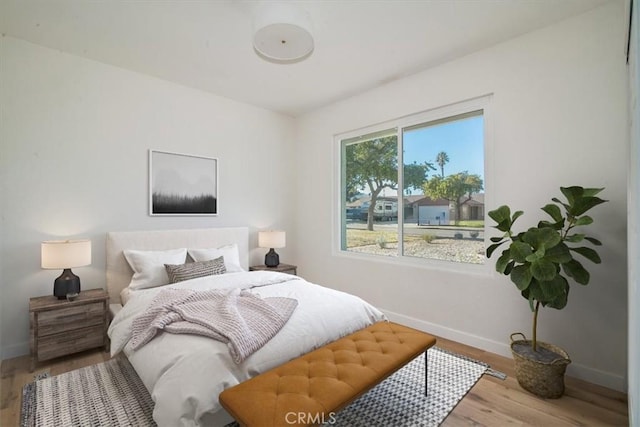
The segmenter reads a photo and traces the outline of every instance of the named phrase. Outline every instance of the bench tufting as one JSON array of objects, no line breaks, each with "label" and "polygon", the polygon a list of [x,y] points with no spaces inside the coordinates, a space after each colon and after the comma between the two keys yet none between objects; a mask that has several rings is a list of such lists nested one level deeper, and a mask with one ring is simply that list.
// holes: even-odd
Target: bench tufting
[{"label": "bench tufting", "polygon": [[[253,427],[284,426],[319,424],[330,421],[335,413],[346,406],[422,353],[435,344],[436,339],[432,336],[417,330],[391,322],[379,322],[324,346],[246,381],[222,392],[219,397],[220,403],[242,426]],[[426,375],[425,371],[425,394],[426,390]]]}]

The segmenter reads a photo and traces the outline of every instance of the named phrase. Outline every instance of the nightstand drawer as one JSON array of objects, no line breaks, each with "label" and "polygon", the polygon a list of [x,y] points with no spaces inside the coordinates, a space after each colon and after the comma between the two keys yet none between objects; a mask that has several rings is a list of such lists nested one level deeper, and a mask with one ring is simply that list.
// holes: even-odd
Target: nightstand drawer
[{"label": "nightstand drawer", "polygon": [[99,325],[48,336],[40,338],[37,345],[37,357],[39,361],[45,360],[101,346],[104,344],[104,324]]},{"label": "nightstand drawer", "polygon": [[104,304],[100,302],[71,307],[68,307],[39,313],[37,318],[38,336],[44,336],[85,327],[98,324],[104,324]]},{"label": "nightstand drawer", "polygon": [[102,346],[108,351],[109,341],[106,333],[108,325],[108,293],[101,289],[82,290],[73,301],[57,298],[51,295],[29,298],[30,324],[31,372],[35,368],[36,362],[51,359]]}]

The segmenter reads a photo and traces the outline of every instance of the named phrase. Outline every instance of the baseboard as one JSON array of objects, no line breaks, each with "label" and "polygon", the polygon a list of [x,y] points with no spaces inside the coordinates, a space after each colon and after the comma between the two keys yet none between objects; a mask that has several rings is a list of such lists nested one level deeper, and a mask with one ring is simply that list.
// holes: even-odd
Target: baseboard
[{"label": "baseboard", "polygon": [[567,375],[576,378],[622,392],[627,393],[628,389],[628,383],[626,377],[597,369],[580,364],[572,363],[567,367]]},{"label": "baseboard", "polygon": [[451,340],[492,352],[507,357],[511,357],[511,353],[510,348],[507,344],[491,340],[478,336],[419,319],[382,309],[390,320],[396,322]]},{"label": "baseboard", "polygon": [[[382,309],[390,320],[396,322],[451,340],[507,357],[511,358],[511,352],[508,344],[492,340],[479,336],[401,314]],[[572,363],[567,369],[567,375],[576,378],[606,387],[617,391],[626,392],[627,384],[626,377],[619,375],[603,371],[580,364]]]}]

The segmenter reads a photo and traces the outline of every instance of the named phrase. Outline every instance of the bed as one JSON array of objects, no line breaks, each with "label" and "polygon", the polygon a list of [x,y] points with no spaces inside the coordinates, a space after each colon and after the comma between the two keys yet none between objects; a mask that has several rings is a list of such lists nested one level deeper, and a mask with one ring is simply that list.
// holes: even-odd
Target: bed
[{"label": "bed", "polygon": [[[242,227],[155,231],[115,232],[107,233],[107,288],[114,317],[109,328],[112,355],[124,353],[149,391],[155,403],[153,418],[159,426],[223,426],[233,420],[218,403],[218,394],[226,389],[330,342],[384,319],[381,312],[358,297],[308,282],[299,277],[282,273],[264,271],[248,272],[248,229]],[[297,306],[280,331],[261,348],[239,363],[234,362],[226,344],[203,336],[161,332],[150,341],[136,350],[132,348],[132,326],[135,319],[148,308],[156,296],[167,289],[216,290],[235,292],[240,288],[263,298],[295,299]],[[237,255],[224,251],[225,266],[229,264],[227,273],[196,278],[169,285],[135,288],[137,277],[125,254],[150,251],[168,253],[173,251],[195,249],[195,255],[217,253],[206,250],[234,247]],[[193,262],[191,255],[185,260]]]}]

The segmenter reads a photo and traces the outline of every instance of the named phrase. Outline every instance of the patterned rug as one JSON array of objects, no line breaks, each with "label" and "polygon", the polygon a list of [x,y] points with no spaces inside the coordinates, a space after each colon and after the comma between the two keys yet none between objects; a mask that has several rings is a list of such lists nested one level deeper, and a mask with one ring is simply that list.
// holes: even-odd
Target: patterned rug
[{"label": "patterned rug", "polygon": [[[43,378],[24,386],[21,419],[21,427],[114,426],[155,426],[152,419],[153,403],[149,394],[130,364],[124,357],[117,357],[106,362],[52,377]],[[424,396],[424,355],[417,358],[336,415],[325,419],[326,426],[356,427],[419,426],[438,426],[488,369],[486,364],[435,347],[428,350],[428,396]]]},{"label": "patterned rug", "polygon": [[147,390],[125,357],[117,357],[105,362],[51,377],[41,374],[42,378],[24,386],[22,393],[21,427],[122,426],[148,426],[155,425],[152,419],[153,402]]},{"label": "patterned rug", "polygon": [[424,393],[424,379],[425,360],[424,356],[418,357],[340,412],[335,415],[335,420],[326,420],[325,426],[353,427],[390,426],[422,427],[439,425],[488,369],[488,365],[463,356],[434,347],[428,350],[428,368],[427,397]]}]

